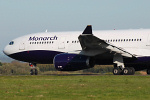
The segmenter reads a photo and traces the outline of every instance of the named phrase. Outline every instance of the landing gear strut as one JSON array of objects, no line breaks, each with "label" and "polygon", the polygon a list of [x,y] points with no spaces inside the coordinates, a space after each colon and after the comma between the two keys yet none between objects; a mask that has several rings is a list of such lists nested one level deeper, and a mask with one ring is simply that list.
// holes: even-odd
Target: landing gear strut
[{"label": "landing gear strut", "polygon": [[[123,75],[121,74],[126,75],[134,75],[135,71],[136,70],[132,67],[125,67],[123,60],[123,58],[121,54],[115,54],[113,60],[114,65],[113,74],[116,75]],[[149,72],[150,72],[150,71],[149,70]]]},{"label": "landing gear strut", "polygon": [[38,70],[36,68],[36,64],[34,63],[29,63],[30,68],[31,66],[30,75],[37,75],[38,74]]}]

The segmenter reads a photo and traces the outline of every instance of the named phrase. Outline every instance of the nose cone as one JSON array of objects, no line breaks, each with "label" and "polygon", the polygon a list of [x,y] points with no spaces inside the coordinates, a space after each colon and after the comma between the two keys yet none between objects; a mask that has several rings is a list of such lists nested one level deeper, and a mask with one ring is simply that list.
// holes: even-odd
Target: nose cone
[{"label": "nose cone", "polygon": [[8,45],[4,48],[3,53],[6,55],[10,55],[12,53],[10,52],[11,50]]}]

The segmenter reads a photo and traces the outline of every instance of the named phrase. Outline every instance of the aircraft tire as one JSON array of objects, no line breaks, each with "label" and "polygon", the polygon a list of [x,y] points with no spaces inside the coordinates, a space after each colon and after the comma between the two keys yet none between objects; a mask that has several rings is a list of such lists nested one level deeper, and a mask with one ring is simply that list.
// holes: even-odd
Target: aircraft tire
[{"label": "aircraft tire", "polygon": [[147,74],[150,75],[150,69],[147,69]]},{"label": "aircraft tire", "polygon": [[127,67],[123,69],[123,74],[126,75],[131,75],[132,72],[130,68],[128,67]]},{"label": "aircraft tire", "polygon": [[39,70],[35,69],[35,75],[38,75],[38,71]]},{"label": "aircraft tire", "polygon": [[34,75],[34,72],[32,68],[30,71],[30,75]]},{"label": "aircraft tire", "polygon": [[113,74],[116,75],[121,75],[122,71],[120,68],[117,67],[113,69]]},{"label": "aircraft tire", "polygon": [[135,69],[132,67],[130,67],[131,73],[131,75],[134,75],[135,73]]}]

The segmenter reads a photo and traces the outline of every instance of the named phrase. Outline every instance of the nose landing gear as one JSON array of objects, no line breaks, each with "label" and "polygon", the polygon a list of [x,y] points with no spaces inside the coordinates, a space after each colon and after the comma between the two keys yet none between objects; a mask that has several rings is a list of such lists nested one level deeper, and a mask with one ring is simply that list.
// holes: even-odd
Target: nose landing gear
[{"label": "nose landing gear", "polygon": [[29,63],[30,68],[31,66],[30,75],[38,75],[38,70],[36,68],[36,64],[34,63]]}]

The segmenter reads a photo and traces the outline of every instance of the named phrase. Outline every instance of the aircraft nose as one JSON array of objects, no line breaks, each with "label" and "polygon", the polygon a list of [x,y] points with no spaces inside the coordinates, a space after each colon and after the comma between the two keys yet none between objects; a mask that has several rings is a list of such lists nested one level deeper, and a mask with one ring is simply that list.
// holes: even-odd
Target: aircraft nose
[{"label": "aircraft nose", "polygon": [[5,55],[9,55],[10,54],[10,50],[7,45],[3,50],[3,52]]}]

